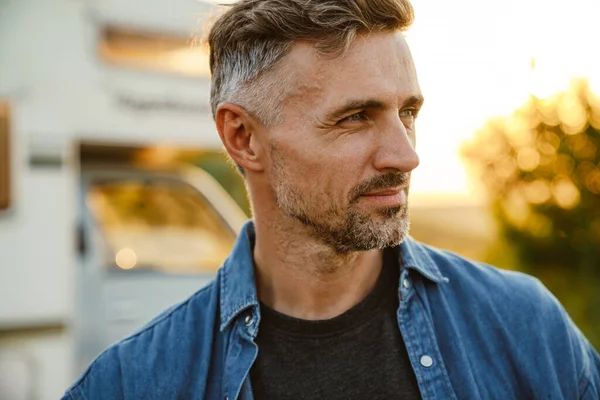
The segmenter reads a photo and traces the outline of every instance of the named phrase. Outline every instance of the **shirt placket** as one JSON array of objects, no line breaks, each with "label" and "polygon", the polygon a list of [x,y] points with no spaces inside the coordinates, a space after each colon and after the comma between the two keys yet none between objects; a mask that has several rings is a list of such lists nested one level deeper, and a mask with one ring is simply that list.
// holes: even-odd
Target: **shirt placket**
[{"label": "shirt placket", "polygon": [[403,269],[401,274],[399,291],[400,303],[397,316],[399,326],[418,384],[423,399],[456,399],[434,334],[433,327],[423,304],[415,290],[424,291],[423,283],[420,279],[415,280],[411,279],[408,269]]},{"label": "shirt placket", "polygon": [[229,356],[226,365],[225,370],[228,375],[227,381],[225,382],[223,400],[253,400],[253,395],[251,387],[250,372],[252,366],[258,354],[258,348],[254,340],[256,333],[258,324],[257,311],[248,310],[237,322],[237,328],[235,333],[232,337],[232,352]]}]

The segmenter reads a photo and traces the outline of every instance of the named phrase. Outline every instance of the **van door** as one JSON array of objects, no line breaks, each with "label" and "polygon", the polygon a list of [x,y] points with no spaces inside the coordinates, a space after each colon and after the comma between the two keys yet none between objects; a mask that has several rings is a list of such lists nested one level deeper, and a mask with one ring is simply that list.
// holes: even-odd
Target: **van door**
[{"label": "van door", "polygon": [[106,347],[131,333],[163,310],[184,299],[210,282],[233,246],[237,232],[207,199],[215,199],[214,193],[204,195],[202,190],[192,186],[175,174],[159,174],[130,169],[82,171],[80,245],[81,262],[77,299],[77,358],[80,371]]}]

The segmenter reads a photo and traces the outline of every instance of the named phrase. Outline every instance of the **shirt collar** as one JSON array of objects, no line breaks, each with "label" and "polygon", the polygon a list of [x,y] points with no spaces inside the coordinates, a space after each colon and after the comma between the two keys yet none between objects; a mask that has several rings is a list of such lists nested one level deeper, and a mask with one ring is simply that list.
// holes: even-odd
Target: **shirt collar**
[{"label": "shirt collar", "polygon": [[219,272],[220,276],[220,294],[221,322],[220,329],[223,331],[230,322],[246,309],[257,307],[259,303],[256,289],[253,256],[253,247],[255,232],[253,221],[249,220],[242,228],[232,251]]},{"label": "shirt collar", "polygon": [[431,281],[437,283],[445,283],[449,282],[448,278],[444,277],[430,255],[428,250],[423,244],[418,242],[411,237],[407,237],[401,244],[401,259],[400,261],[404,268],[410,269],[415,271]]},{"label": "shirt collar", "polygon": [[[224,330],[229,323],[245,310],[258,307],[259,303],[255,281],[253,254],[253,246],[255,235],[254,223],[249,220],[243,227],[230,255],[219,272],[220,276],[220,303],[221,313],[220,329]],[[403,251],[397,253],[401,256],[400,263],[404,268],[412,269],[431,281],[437,283],[444,283],[449,281],[440,272],[435,263],[422,244],[409,237],[400,245]]]}]

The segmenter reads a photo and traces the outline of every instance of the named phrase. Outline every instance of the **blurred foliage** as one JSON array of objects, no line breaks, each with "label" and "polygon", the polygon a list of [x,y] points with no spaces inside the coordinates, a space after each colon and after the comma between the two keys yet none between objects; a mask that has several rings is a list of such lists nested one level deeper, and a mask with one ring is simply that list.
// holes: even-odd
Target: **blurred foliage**
[{"label": "blurred foliage", "polygon": [[[487,192],[500,234],[500,244],[488,261],[501,267],[519,269],[536,276],[558,297],[576,323],[596,348],[600,347],[600,94],[592,93],[586,80],[573,80],[567,90],[546,99],[532,98],[511,116],[492,119],[478,132],[474,140],[464,146],[463,155],[477,170]],[[518,265],[509,265],[510,260]]]}]

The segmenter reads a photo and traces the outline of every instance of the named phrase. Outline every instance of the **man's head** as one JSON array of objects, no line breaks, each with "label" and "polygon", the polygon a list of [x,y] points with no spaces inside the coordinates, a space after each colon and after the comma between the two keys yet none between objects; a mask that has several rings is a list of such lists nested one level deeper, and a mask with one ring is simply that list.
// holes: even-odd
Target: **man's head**
[{"label": "man's head", "polygon": [[400,32],[409,26],[413,18],[412,8],[406,0],[241,0],[234,4],[215,24],[210,34],[212,82],[211,104],[219,132],[227,151],[246,176],[257,218],[264,214],[279,223],[299,224],[312,235],[341,253],[387,247],[401,242],[408,232],[407,196],[410,173],[418,164],[415,146],[414,120],[422,103],[421,96],[410,52]]}]

